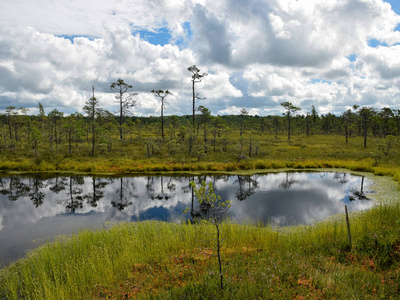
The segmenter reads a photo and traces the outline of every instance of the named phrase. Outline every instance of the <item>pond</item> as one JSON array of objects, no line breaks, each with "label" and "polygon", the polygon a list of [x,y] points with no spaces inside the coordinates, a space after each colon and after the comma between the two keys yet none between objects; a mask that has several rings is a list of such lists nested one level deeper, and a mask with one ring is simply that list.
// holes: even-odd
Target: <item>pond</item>
[{"label": "pond", "polygon": [[[345,203],[350,211],[363,210],[372,207],[372,202],[368,201],[372,191],[367,190],[373,181],[343,172],[301,172],[299,173],[273,173],[261,175],[209,176],[184,177],[168,176],[148,176],[111,178],[99,177],[69,176],[42,177],[46,175],[32,177],[20,176],[8,176],[0,177],[0,267],[25,255],[26,250],[33,249],[58,235],[75,233],[84,228],[99,228],[111,221],[157,220],[179,222],[196,217],[199,209],[188,182],[193,180],[198,183],[202,181],[213,182],[216,194],[220,195],[223,200],[232,200],[233,204],[226,216],[239,223],[249,223],[260,222],[281,226],[297,224],[310,224],[326,218],[331,215],[344,212]],[[183,214],[185,207],[189,207],[189,213]]]}]

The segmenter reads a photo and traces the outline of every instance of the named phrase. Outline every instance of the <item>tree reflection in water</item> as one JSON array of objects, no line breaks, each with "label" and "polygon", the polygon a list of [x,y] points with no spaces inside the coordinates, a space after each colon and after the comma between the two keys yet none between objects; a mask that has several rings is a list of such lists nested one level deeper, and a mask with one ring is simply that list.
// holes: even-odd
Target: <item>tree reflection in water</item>
[{"label": "tree reflection in water", "polygon": [[9,180],[9,184],[8,189],[6,193],[8,195],[8,199],[11,201],[15,201],[20,197],[22,197],[27,196],[30,190],[29,186],[27,184],[23,183],[20,176],[11,176]]},{"label": "tree reflection in water", "polygon": [[[273,202],[272,198],[279,190],[290,191],[294,189],[303,189],[304,182],[320,178],[327,183],[332,178],[342,186],[341,190],[346,190],[346,199],[351,201],[360,200],[369,200],[364,189],[364,176],[357,177],[345,172],[338,172],[332,173],[326,172],[313,175],[307,180],[305,173],[285,173],[261,175],[211,176],[206,175],[186,177],[158,176],[109,178],[74,176],[58,176],[53,178],[14,176],[0,178],[0,196],[14,202],[21,197],[29,199],[35,208],[39,208],[46,201],[46,197],[64,206],[66,211],[73,214],[80,212],[88,212],[97,208],[101,200],[106,197],[106,203],[100,205],[100,212],[109,207],[115,208],[119,212],[134,204],[134,198],[139,200],[128,213],[140,215],[146,209],[157,208],[159,216],[161,208],[169,214],[172,210],[181,211],[176,205],[190,206],[190,218],[193,220],[208,214],[209,208],[206,203],[198,204],[193,190],[188,183],[193,180],[197,186],[204,181],[213,183],[214,191],[228,199],[236,199],[240,202],[248,202],[252,207],[257,201],[258,205],[268,205]],[[146,199],[161,201],[163,202],[148,203]],[[105,189],[109,185],[113,188]]]},{"label": "tree reflection in water", "polygon": [[[365,201],[370,194],[367,187],[373,181],[368,177],[356,176],[346,172],[301,173],[278,173],[262,175],[208,176],[192,177],[153,176],[110,178],[71,176],[59,176],[55,177],[14,175],[0,178],[0,245],[8,245],[0,248],[0,264],[2,256],[16,258],[16,252],[23,256],[26,250],[37,246],[30,241],[48,239],[60,234],[69,234],[83,228],[104,226],[104,222],[142,220],[150,219],[177,222],[187,218],[193,222],[198,218],[206,216],[210,212],[207,204],[199,205],[189,184],[190,181],[195,181],[197,185],[204,181],[213,183],[214,191],[224,200],[235,200],[234,204],[228,212],[228,217],[239,223],[254,222],[272,223],[279,227],[291,224],[311,224],[317,220],[322,220],[333,214],[343,213],[345,202],[351,211],[364,210],[369,208],[373,205],[372,201]],[[190,207],[190,216],[181,213],[186,207]]]},{"label": "tree reflection in water", "polygon": [[147,176],[146,192],[148,196],[149,199],[154,200],[155,198],[154,180],[154,176]]},{"label": "tree reflection in water", "polygon": [[237,179],[234,183],[234,184],[238,184],[238,190],[235,195],[238,200],[242,201],[246,199],[250,196],[254,194],[256,189],[259,187],[259,183],[257,180],[257,176],[255,175],[250,175],[252,176],[246,175],[239,175],[238,174]]},{"label": "tree reflection in water", "polygon": [[38,178],[34,178],[29,180],[30,184],[31,182],[31,191],[29,194],[29,196],[32,202],[35,206],[36,208],[43,204],[43,201],[45,197],[45,193],[39,190],[45,187],[44,181]]},{"label": "tree reflection in water", "polygon": [[348,182],[347,173],[345,172],[338,172],[334,173],[334,174],[333,178],[337,180],[341,183],[344,184]]},{"label": "tree reflection in water", "polygon": [[[364,192],[364,177],[366,176],[361,176],[361,180],[360,189],[353,187],[350,188],[349,199],[350,201],[361,200],[370,200],[366,195]],[[344,172],[336,172],[333,177],[334,179],[339,180],[340,183],[344,184],[348,182],[348,173]]]},{"label": "tree reflection in water", "polygon": [[349,196],[350,201],[361,200],[369,200],[369,198],[365,195],[364,190],[364,176],[362,176],[361,181],[361,185],[359,190],[355,188],[351,188],[350,190],[351,194]]},{"label": "tree reflection in water", "polygon": [[97,178],[93,176],[92,177],[92,192],[89,193],[85,195],[84,196],[83,198],[87,200],[87,203],[91,205],[93,207],[97,207],[97,205],[98,201],[102,199],[104,196],[104,190],[103,192],[104,187],[108,184],[108,182],[101,178]]},{"label": "tree reflection in water", "polygon": [[58,176],[50,180],[51,184],[50,190],[57,194],[66,189],[66,187],[68,184],[68,177],[62,176]]},{"label": "tree reflection in water", "polygon": [[[124,210],[127,206],[132,205],[133,202],[128,200],[130,199],[139,197],[135,193],[134,195],[135,187],[133,179],[128,181],[126,178],[121,177],[120,180],[120,184],[119,188],[116,193],[119,197],[118,196],[118,200],[112,200],[111,202],[112,206],[116,208],[120,211]],[[130,186],[129,182],[131,182]]]},{"label": "tree reflection in water", "polygon": [[83,198],[82,191],[83,193],[83,188],[78,186],[85,184],[84,183],[84,177],[82,176],[72,176],[69,178],[69,182],[67,194],[69,197],[65,199],[57,201],[57,203],[66,205],[66,211],[69,212],[73,214],[75,213],[77,208],[82,208],[83,206]]},{"label": "tree reflection in water", "polygon": [[286,175],[285,180],[279,184],[279,188],[280,188],[284,190],[288,190],[296,183],[298,183],[298,180],[294,179],[295,173],[291,173],[287,172]]}]

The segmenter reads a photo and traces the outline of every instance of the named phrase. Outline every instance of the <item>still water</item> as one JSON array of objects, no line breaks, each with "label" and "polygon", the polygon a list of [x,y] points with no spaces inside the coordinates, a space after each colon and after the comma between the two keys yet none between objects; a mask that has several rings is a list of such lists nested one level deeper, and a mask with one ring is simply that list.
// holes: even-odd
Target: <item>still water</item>
[{"label": "still water", "polygon": [[[230,200],[234,202],[228,213],[228,217],[239,223],[257,222],[270,223],[279,226],[295,224],[310,224],[334,214],[342,213],[346,203],[350,211],[369,209],[373,204],[369,200],[371,193],[367,188],[372,184],[371,180],[345,173],[332,172],[322,173],[304,173],[274,173],[262,175],[240,176],[209,176],[187,177],[150,176],[113,178],[76,176],[38,177],[12,176],[0,177],[0,267],[25,255],[25,251],[51,240],[57,235],[75,233],[84,228],[98,228],[110,221],[160,220],[174,222],[178,222],[195,217],[200,212],[188,182],[213,181],[215,193],[221,196],[222,200]],[[182,212],[187,206],[190,212],[186,214]]]}]

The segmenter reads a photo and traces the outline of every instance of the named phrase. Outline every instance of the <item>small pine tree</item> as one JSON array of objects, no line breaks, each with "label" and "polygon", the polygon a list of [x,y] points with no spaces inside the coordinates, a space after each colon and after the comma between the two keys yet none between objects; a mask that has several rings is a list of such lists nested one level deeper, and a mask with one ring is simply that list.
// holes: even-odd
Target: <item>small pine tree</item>
[{"label": "small pine tree", "polygon": [[[220,284],[220,288],[223,289],[224,288],[223,279],[222,265],[221,258],[221,242],[222,244],[221,230],[220,226],[225,214],[230,207],[232,202],[229,200],[225,201],[221,201],[221,197],[216,195],[214,191],[212,182],[206,184],[205,180],[201,184],[199,188],[196,188],[196,184],[193,180],[190,185],[194,190],[195,195],[199,203],[202,208],[202,212],[207,211],[207,219],[214,227],[216,231],[214,240],[215,244],[211,245],[213,252],[214,250],[217,254],[219,268]],[[186,208],[183,212],[188,212],[190,208]]]},{"label": "small pine tree", "polygon": [[95,117],[99,108],[99,104],[97,98],[95,98],[94,93],[94,86],[92,86],[92,91],[93,95],[90,99],[85,102],[85,105],[83,109],[88,115],[91,121],[92,125],[92,149],[90,155],[92,156],[94,155],[95,145]]}]

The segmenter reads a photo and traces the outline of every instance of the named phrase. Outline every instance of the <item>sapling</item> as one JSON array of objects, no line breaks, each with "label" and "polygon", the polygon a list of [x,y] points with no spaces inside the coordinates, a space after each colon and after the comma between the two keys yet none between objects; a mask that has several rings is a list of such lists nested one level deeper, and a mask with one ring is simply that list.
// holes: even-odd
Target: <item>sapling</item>
[{"label": "sapling", "polygon": [[[222,201],[220,196],[215,194],[213,188],[212,182],[207,183],[203,180],[201,184],[197,189],[195,182],[191,180],[190,184],[201,207],[201,212],[205,214],[204,218],[213,225],[216,231],[215,236],[211,241],[211,250],[215,251],[217,254],[219,268],[220,284],[220,288],[223,289],[223,278],[221,256],[221,247],[222,241],[221,234],[221,230],[220,226],[224,216],[227,211],[231,206],[232,202],[230,200]],[[188,213],[189,209],[188,207],[183,211]]]}]

